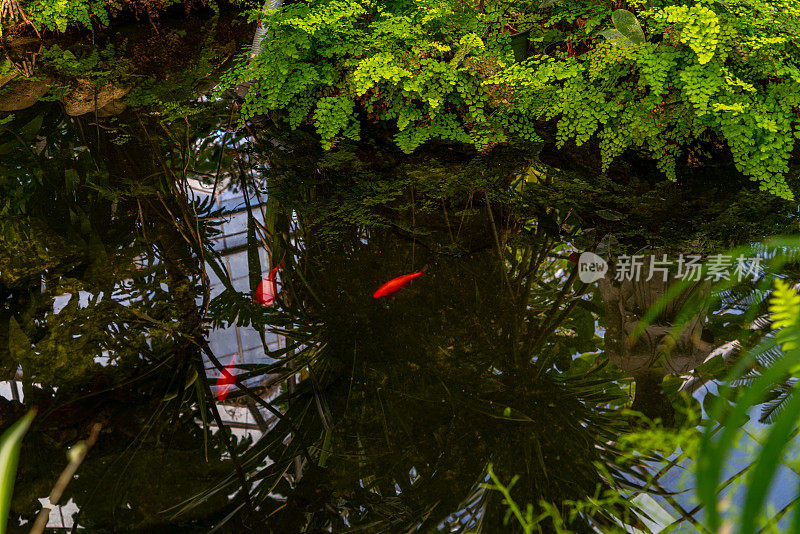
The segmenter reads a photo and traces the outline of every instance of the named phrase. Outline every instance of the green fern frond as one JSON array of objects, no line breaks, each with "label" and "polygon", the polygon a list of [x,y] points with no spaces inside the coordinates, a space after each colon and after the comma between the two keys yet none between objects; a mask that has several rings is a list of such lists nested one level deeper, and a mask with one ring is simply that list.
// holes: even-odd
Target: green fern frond
[{"label": "green fern frond", "polygon": [[778,330],[777,338],[783,351],[789,351],[797,349],[800,345],[800,295],[785,281],[781,279],[776,279],[774,292],[770,300],[769,310],[771,314],[773,322],[772,326],[773,330]]},{"label": "green fern frond", "polygon": [[794,389],[795,380],[790,380],[778,385],[769,395],[769,399],[762,406],[761,415],[758,421],[765,424],[773,423],[786,406],[786,402],[790,397]]}]

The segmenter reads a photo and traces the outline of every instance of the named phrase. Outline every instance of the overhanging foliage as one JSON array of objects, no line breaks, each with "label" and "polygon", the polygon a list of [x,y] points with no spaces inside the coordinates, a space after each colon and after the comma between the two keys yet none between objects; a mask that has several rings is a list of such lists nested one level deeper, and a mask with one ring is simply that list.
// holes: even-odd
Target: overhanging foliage
[{"label": "overhanging foliage", "polygon": [[[786,198],[794,197],[785,180],[798,131],[800,73],[796,41],[800,35],[800,3],[796,0],[664,0],[620,2],[630,11],[612,21],[615,3],[592,0],[546,2],[443,0],[312,0],[288,4],[266,20],[271,30],[263,52],[251,62],[243,61],[225,80],[229,87],[250,79],[253,83],[243,108],[244,117],[283,111],[291,126],[313,125],[328,149],[341,138],[359,139],[366,122],[383,123],[393,128],[395,143],[407,153],[432,140],[470,144],[484,151],[515,136],[537,142],[542,135],[550,138],[554,122],[556,145],[599,143],[603,171],[628,148],[655,160],[667,177],[674,179],[678,168],[700,164],[704,156],[729,150],[738,169],[765,189]],[[530,58],[516,64],[508,33],[530,29]]]}]

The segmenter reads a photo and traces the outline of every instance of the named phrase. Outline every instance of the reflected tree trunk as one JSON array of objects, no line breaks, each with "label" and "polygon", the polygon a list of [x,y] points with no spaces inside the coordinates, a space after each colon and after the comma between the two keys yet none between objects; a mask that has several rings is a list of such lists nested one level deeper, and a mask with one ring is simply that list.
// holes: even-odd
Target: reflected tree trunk
[{"label": "reflected tree trunk", "polygon": [[20,5],[18,0],[0,0],[0,20],[7,18],[15,23],[21,20],[25,23],[33,28],[38,38],[41,37],[38,30],[36,28],[28,18]]},{"label": "reflected tree trunk", "polygon": [[[673,407],[661,388],[661,381],[667,374],[678,375],[686,373],[700,366],[714,349],[713,345],[702,339],[702,332],[707,315],[712,283],[705,281],[696,281],[670,301],[646,327],[634,338],[634,332],[649,310],[658,303],[672,285],[679,280],[674,273],[650,272],[649,260],[644,263],[640,275],[629,278],[618,275],[618,266],[611,262],[607,276],[599,281],[599,290],[604,303],[605,345],[610,361],[635,378],[636,392],[632,408],[651,418],[659,418],[668,425],[674,422]],[[653,253],[658,259],[662,253]]]}]

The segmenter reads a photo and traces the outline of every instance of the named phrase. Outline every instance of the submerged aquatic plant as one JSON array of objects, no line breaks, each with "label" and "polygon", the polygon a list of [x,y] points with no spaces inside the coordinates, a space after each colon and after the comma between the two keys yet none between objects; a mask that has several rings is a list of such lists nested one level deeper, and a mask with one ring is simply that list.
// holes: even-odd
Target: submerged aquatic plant
[{"label": "submerged aquatic plant", "polygon": [[[199,506],[211,495],[237,490],[242,515],[247,516],[246,500],[267,516],[271,531],[357,527],[374,532],[445,527],[466,532],[481,526],[489,533],[502,528],[505,512],[498,495],[483,488],[489,462],[503,477],[521,476],[513,491],[519,502],[532,502],[538,513],[551,508],[559,511],[566,526],[577,531],[640,522],[624,498],[607,499],[605,506],[582,506],[579,514],[570,513],[572,505],[596,496],[645,488],[647,475],[636,468],[643,460],[622,454],[613,442],[629,427],[615,411],[628,402],[626,379],[604,362],[590,357],[599,344],[585,291],[563,253],[558,231],[550,233],[550,222],[569,236],[576,221],[554,212],[540,218],[515,214],[513,204],[490,201],[487,195],[464,186],[463,197],[437,197],[420,181],[412,197],[388,193],[392,187],[406,188],[406,176],[394,175],[371,192],[380,198],[394,197],[393,204],[376,204],[382,215],[345,211],[335,212],[352,201],[337,190],[302,191],[274,174],[268,181],[272,204],[295,207],[280,223],[274,219],[253,226],[254,244],[268,247],[272,257],[284,258],[281,297],[273,308],[257,307],[247,295],[228,286],[210,305],[218,324],[249,324],[283,334],[287,348],[269,352],[275,363],[249,366],[236,376],[238,385],[260,377],[264,387],[290,383],[271,404],[280,408],[273,425],[239,459],[252,484],[243,487],[234,472],[187,504],[185,512]],[[386,279],[416,263],[428,263],[424,288],[412,284],[384,306],[373,301],[373,291]],[[294,194],[314,199],[294,205],[287,197]],[[326,167],[327,180],[337,180],[337,167]],[[371,202],[357,186],[352,193],[362,202]],[[365,173],[372,184],[382,183],[380,174]],[[458,239],[455,223],[471,230]],[[217,261],[210,268],[223,274],[223,266]],[[575,351],[590,354],[573,362]],[[550,513],[542,525],[555,524]],[[428,176],[427,187],[437,189]]]}]

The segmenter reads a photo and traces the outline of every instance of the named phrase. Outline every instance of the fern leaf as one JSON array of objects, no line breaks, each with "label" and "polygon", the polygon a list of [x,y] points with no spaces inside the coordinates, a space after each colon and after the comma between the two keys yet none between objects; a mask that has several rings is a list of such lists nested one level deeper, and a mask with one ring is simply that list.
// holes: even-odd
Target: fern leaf
[{"label": "fern leaf", "polygon": [[769,308],[773,322],[772,326],[773,330],[779,330],[777,337],[783,351],[789,351],[797,349],[800,345],[800,295],[785,281],[781,279],[775,279],[775,289],[771,298]]}]

